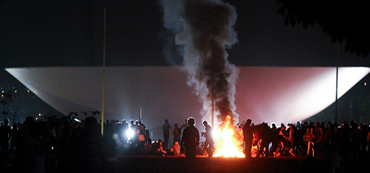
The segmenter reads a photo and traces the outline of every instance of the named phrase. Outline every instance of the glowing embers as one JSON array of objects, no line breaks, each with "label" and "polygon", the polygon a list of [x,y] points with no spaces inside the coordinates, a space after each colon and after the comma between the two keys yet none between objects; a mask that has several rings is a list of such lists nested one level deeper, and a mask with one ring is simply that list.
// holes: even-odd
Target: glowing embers
[{"label": "glowing embers", "polygon": [[243,145],[243,137],[242,130],[237,130],[230,122],[231,117],[227,115],[227,121],[223,124],[217,129],[216,140],[217,140],[215,154],[212,156],[217,157],[245,157],[243,150],[242,143]]}]

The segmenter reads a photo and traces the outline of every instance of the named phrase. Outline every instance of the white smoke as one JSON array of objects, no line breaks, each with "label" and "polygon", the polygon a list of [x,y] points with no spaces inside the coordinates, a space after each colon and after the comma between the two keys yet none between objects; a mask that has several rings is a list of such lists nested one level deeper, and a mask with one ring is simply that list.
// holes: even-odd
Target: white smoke
[{"label": "white smoke", "polygon": [[[220,123],[224,122],[226,115],[232,115],[234,122],[238,122],[238,114],[235,113],[236,107],[234,103],[235,99],[234,95],[236,91],[235,86],[239,71],[235,66],[227,61],[228,54],[224,50],[237,42],[236,33],[233,27],[236,21],[237,15],[233,6],[220,0],[162,0],[164,26],[175,34],[175,43],[183,49],[183,64],[188,76],[187,84],[192,87],[203,103],[203,109],[201,112],[203,119],[211,123],[213,111],[216,118],[215,122]],[[212,109],[212,102],[214,105],[214,109]]]}]

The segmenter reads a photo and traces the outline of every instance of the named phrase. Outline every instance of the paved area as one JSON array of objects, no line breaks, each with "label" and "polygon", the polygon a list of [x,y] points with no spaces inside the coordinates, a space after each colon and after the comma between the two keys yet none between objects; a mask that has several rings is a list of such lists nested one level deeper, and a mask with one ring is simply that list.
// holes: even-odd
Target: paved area
[{"label": "paved area", "polygon": [[[265,172],[272,172],[277,173],[282,172],[286,173],[291,172],[316,172],[314,169],[318,168],[321,164],[321,159],[316,159],[308,160],[307,157],[292,157],[270,158],[269,159],[263,158],[257,159],[253,158],[249,159],[241,158],[225,158],[219,157],[211,158],[200,156],[198,156],[196,160],[194,172]],[[112,162],[114,170],[109,171],[116,172],[184,172],[185,162],[185,156],[178,157],[170,156],[161,157],[163,156],[118,156],[116,161]]]}]

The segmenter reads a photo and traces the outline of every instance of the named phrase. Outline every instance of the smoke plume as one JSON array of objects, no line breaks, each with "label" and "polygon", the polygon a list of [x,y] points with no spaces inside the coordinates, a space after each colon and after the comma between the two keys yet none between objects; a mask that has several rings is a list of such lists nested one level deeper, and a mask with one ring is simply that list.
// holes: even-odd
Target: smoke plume
[{"label": "smoke plume", "polygon": [[238,114],[235,113],[236,107],[234,103],[235,88],[236,80],[238,76],[238,69],[232,64],[227,61],[228,55],[224,48],[230,48],[233,44],[237,42],[236,33],[233,27],[236,21],[237,15],[233,6],[220,0],[162,0],[164,26],[175,35],[175,44],[181,48],[180,54],[183,56],[183,64],[188,76],[187,84],[194,88],[194,92],[199,96],[203,104],[203,109],[201,112],[203,119],[211,122],[212,118],[212,111],[217,118],[215,123],[221,123],[225,121],[227,115],[232,116],[234,123],[238,121]]}]

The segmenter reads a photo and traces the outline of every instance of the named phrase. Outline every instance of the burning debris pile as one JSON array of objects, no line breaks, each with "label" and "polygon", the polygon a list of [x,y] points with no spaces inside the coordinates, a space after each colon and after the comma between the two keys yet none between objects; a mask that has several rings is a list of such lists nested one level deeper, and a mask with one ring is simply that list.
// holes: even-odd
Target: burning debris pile
[{"label": "burning debris pile", "polygon": [[[224,50],[237,42],[236,34],[233,27],[236,21],[237,16],[233,6],[220,0],[162,0],[164,15],[164,26],[175,35],[175,42],[180,48],[183,59],[183,64],[188,74],[188,80],[187,84],[192,87],[203,103],[203,109],[201,112],[204,120],[211,122],[216,131],[221,130],[230,129],[234,132],[234,123],[238,123],[238,116],[235,112],[236,107],[234,103],[235,86],[239,71],[235,66],[227,61],[228,53]],[[217,120],[212,118],[217,116]]]}]

